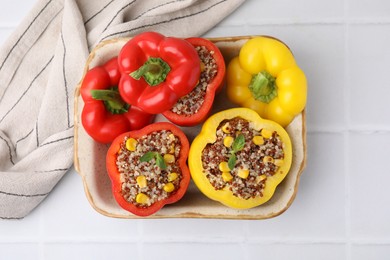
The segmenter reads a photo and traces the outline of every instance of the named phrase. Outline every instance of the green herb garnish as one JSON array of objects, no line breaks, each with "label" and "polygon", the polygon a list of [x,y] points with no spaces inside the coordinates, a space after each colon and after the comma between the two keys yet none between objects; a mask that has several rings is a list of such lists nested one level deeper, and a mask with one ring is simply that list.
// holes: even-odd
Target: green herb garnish
[{"label": "green herb garnish", "polygon": [[160,169],[164,170],[168,167],[167,166],[162,155],[157,152],[150,152],[152,151],[145,153],[140,159],[141,162],[148,162],[152,160],[154,158],[156,160],[156,164]]},{"label": "green herb garnish", "polygon": [[236,152],[240,151],[244,148],[245,144],[245,138],[243,134],[239,134],[233,142],[231,148],[232,146],[232,150],[229,152],[231,153],[228,160],[228,166],[230,170],[234,170],[233,169],[236,163],[237,158],[235,154]]}]

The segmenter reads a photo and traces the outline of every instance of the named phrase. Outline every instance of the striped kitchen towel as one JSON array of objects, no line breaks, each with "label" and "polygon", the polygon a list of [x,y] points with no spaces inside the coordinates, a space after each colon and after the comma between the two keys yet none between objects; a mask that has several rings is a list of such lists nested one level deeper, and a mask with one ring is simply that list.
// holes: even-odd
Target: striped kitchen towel
[{"label": "striped kitchen towel", "polygon": [[103,40],[134,35],[143,31],[157,31],[164,34],[180,37],[199,36],[210,29],[239,6],[245,0],[65,0],[38,0],[34,8],[1,48],[0,53],[0,219],[19,219],[24,217],[44,199],[67,171],[73,166],[73,99],[74,89],[82,77],[83,68],[90,50]]}]

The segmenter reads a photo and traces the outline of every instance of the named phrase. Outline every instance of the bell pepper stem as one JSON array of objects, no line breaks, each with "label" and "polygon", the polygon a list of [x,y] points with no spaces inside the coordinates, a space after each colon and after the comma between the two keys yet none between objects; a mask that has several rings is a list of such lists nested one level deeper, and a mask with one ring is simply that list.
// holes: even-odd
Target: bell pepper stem
[{"label": "bell pepper stem", "polygon": [[111,112],[113,114],[121,114],[127,112],[130,106],[130,105],[124,102],[116,88],[111,88],[113,89],[97,89],[91,90],[91,95],[93,99],[98,100],[104,101],[104,104],[107,110]]},{"label": "bell pepper stem", "polygon": [[159,84],[165,80],[170,70],[169,66],[165,61],[160,58],[155,58],[151,57],[137,70],[131,73],[130,74],[131,77],[137,80],[138,80],[142,77],[144,78],[147,83],[151,86],[155,86]]},{"label": "bell pepper stem", "polygon": [[272,75],[265,71],[263,71],[256,74],[252,77],[252,79],[249,88],[252,94],[252,95],[255,99],[265,103],[268,103],[272,101],[277,95],[277,87],[275,82],[275,78]]}]

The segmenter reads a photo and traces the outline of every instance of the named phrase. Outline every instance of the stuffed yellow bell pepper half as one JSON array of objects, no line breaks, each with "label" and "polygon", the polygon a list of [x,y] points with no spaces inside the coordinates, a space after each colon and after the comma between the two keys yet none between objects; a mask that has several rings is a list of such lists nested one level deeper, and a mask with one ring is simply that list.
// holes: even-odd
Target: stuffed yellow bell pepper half
[{"label": "stuffed yellow bell pepper half", "polygon": [[270,37],[260,36],[248,40],[242,47],[238,56],[232,59],[227,68],[227,96],[232,102],[244,107],[250,108],[256,111],[261,117],[272,120],[285,127],[293,120],[295,116],[302,112],[306,104],[307,94],[307,81],[304,72],[298,67],[290,50],[285,44],[276,39]]},{"label": "stuffed yellow bell pepper half", "polygon": [[188,162],[192,179],[201,192],[211,199],[233,208],[242,209],[249,209],[260,205],[266,202],[272,197],[277,186],[288,174],[292,161],[292,147],[290,137],[283,127],[273,121],[262,119],[253,109],[243,108],[233,108],[216,113],[208,118],[203,125],[202,130],[192,143],[190,148]]}]

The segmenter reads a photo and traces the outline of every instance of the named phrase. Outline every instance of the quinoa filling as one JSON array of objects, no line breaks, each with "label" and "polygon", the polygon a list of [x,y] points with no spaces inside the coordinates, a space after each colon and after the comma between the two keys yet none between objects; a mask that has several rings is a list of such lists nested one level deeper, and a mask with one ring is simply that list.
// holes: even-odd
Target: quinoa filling
[{"label": "quinoa filling", "polygon": [[158,201],[166,199],[178,189],[182,178],[181,171],[177,161],[179,157],[181,146],[179,138],[170,131],[164,130],[153,132],[138,139],[125,137],[118,152],[116,164],[119,172],[122,185],[122,196],[129,202],[139,207],[147,207]]},{"label": "quinoa filling", "polygon": [[196,46],[195,48],[201,61],[202,66],[202,70],[199,81],[197,85],[190,93],[183,97],[178,100],[171,110],[173,112],[180,115],[184,115],[189,116],[197,113],[202,105],[206,94],[207,86],[217,74],[218,68],[215,60],[213,57],[214,52],[209,50],[204,46]]},{"label": "quinoa filling", "polygon": [[265,129],[255,130],[250,122],[239,117],[221,122],[215,134],[217,138],[215,142],[206,146],[202,152],[202,160],[204,172],[213,187],[217,190],[227,188],[232,192],[234,196],[245,199],[258,197],[262,197],[266,184],[267,178],[272,177],[283,163],[284,156],[283,143],[277,132]]}]

